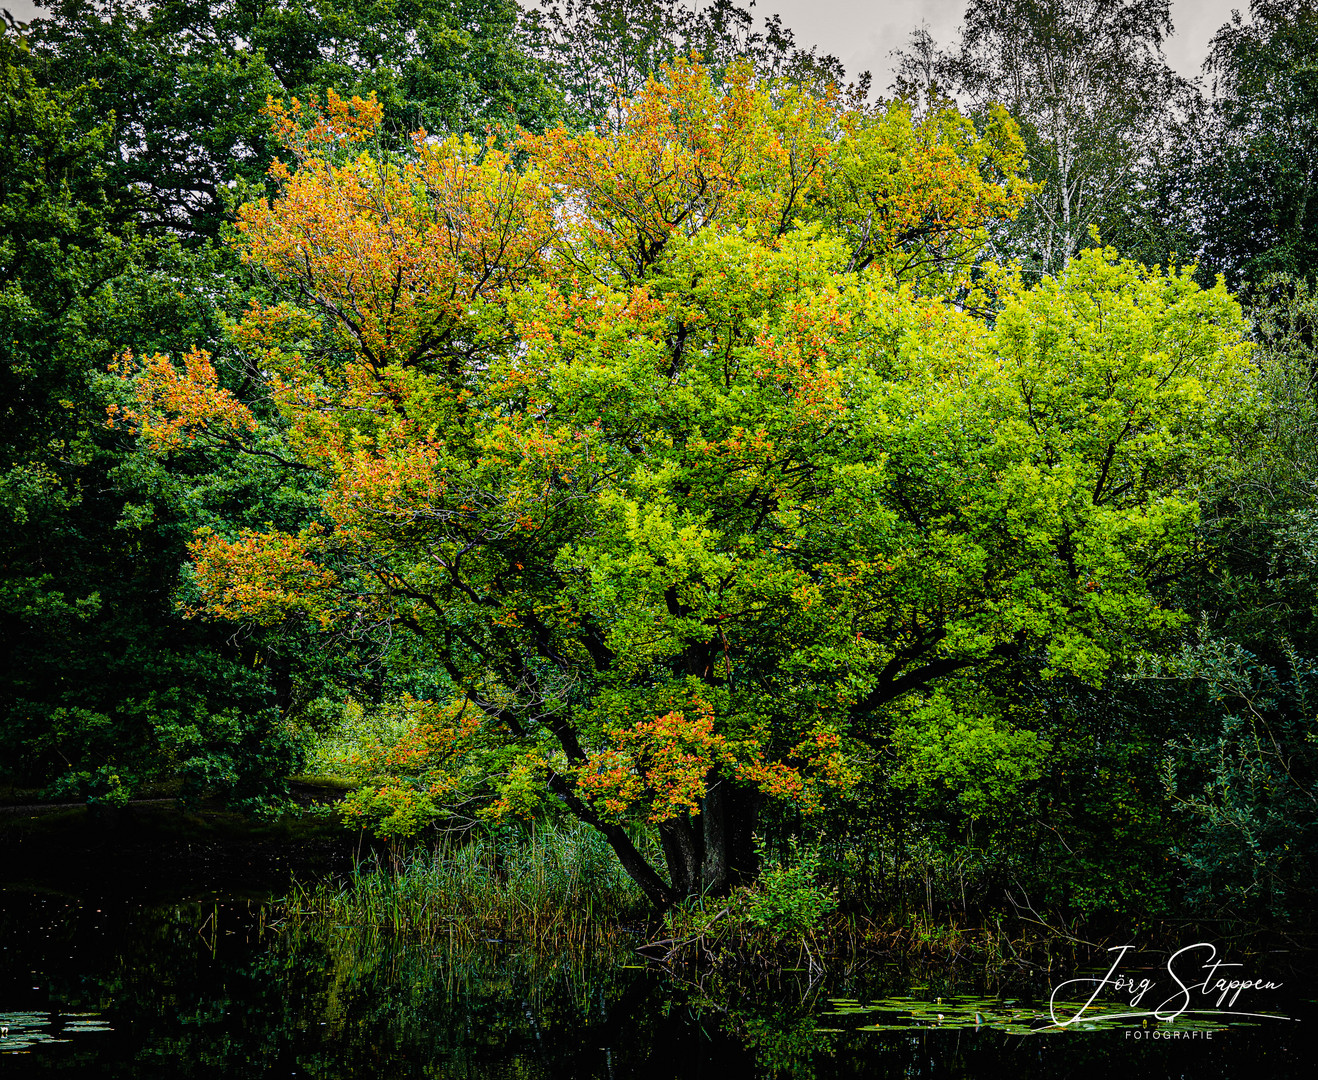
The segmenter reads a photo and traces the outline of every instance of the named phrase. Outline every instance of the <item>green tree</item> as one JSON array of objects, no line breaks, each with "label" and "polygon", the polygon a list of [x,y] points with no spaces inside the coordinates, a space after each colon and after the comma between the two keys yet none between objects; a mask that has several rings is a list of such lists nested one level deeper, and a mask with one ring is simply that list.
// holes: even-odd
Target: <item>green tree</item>
[{"label": "green tree", "polygon": [[268,97],[318,97],[330,86],[344,93],[376,93],[386,108],[385,138],[422,127],[441,134],[521,126],[537,129],[558,114],[557,100],[522,43],[521,11],[513,0],[300,0],[251,4],[225,0],[158,0],[138,6],[95,0],[52,0],[50,14],[30,26],[35,72],[45,85],[82,91],[92,115],[110,120],[104,168],[127,213],[144,229],[169,231],[192,243],[217,236],[241,198],[231,197],[261,183],[275,151],[264,109]]},{"label": "green tree", "polygon": [[1304,0],[1252,0],[1248,22],[1239,13],[1215,35],[1206,69],[1213,79],[1213,120],[1204,142],[1199,195],[1204,207],[1205,256],[1212,269],[1225,273],[1234,286],[1259,282],[1277,272],[1311,277],[1318,265],[1318,77],[1313,60],[1318,51],[1318,12]]},{"label": "green tree", "polygon": [[1270,643],[1282,658],[1276,667],[1227,639],[1202,634],[1178,655],[1145,669],[1145,677],[1174,680],[1182,687],[1182,699],[1190,716],[1167,750],[1165,783],[1172,805],[1190,820],[1177,851],[1188,872],[1189,899],[1201,908],[1243,915],[1293,916],[1313,909],[1318,883],[1313,872],[1318,833],[1318,757],[1314,749],[1315,665],[1283,640]]},{"label": "green tree", "polygon": [[179,619],[172,604],[188,536],[211,515],[256,514],[281,520],[297,497],[261,495],[281,487],[250,469],[165,471],[106,426],[106,410],[118,389],[105,368],[128,343],[146,338],[162,348],[218,336],[214,267],[159,238],[145,238],[121,222],[119,191],[108,181],[103,159],[111,122],[88,123],[90,86],[70,91],[41,87],[31,68],[38,65],[20,39],[8,33],[0,41],[0,396],[0,516],[0,726],[6,743],[5,774],[60,791],[122,800],[146,777],[183,774],[197,785],[217,784],[243,797],[259,797],[294,768],[300,750],[287,721],[301,687],[296,648],[250,637],[236,646],[212,628]]},{"label": "green tree", "polygon": [[1243,914],[1295,914],[1314,906],[1315,772],[1313,737],[1313,657],[1318,654],[1314,567],[1318,565],[1318,512],[1312,480],[1318,464],[1318,401],[1315,397],[1317,303],[1309,283],[1278,275],[1249,292],[1261,405],[1236,432],[1237,455],[1214,471],[1203,491],[1199,557],[1179,582],[1180,604],[1197,617],[1196,632],[1177,654],[1149,667],[1145,684],[1159,687],[1171,738],[1165,750],[1165,781],[1172,806],[1181,812],[1177,841],[1191,899],[1200,906]]},{"label": "green tree", "polygon": [[[1033,651],[1050,674],[1095,681],[1180,624],[1160,585],[1188,556],[1201,471],[1226,450],[1223,423],[1252,393],[1239,311],[1227,293],[1087,251],[1062,280],[998,279],[992,328],[923,289],[941,242],[924,231],[866,229],[865,220],[941,212],[969,236],[1014,210],[1012,175],[983,176],[985,154],[1010,162],[1018,144],[1005,122],[984,147],[942,121],[917,125],[904,105],[860,115],[798,90],[772,94],[741,67],[720,87],[700,68],[681,64],[634,99],[615,134],[552,132],[522,142],[523,164],[470,142],[417,142],[410,158],[338,157],[341,143],[369,131],[379,109],[336,99],[304,135],[276,200],[243,209],[244,254],[301,299],[252,309],[235,335],[261,369],[288,429],[288,451],[326,479],[319,519],[308,528],[219,532],[196,541],[194,575],[212,615],[273,625],[294,615],[330,625],[389,622],[427,642],[459,690],[429,734],[454,783],[498,744],[495,812],[516,808],[530,788],[548,792],[606,835],[628,871],[654,901],[727,886],[744,872],[758,804],[776,798],[806,810],[852,782],[868,751],[889,744],[894,720],[953,681],[989,675]],[[179,367],[160,354],[141,360],[133,418],[149,444],[173,453],[200,437],[241,442],[254,421],[242,400],[221,391],[207,356],[192,352]],[[829,185],[834,156],[857,151],[834,133],[870,122],[909,132],[868,176],[864,199]],[[659,827],[668,880],[632,844],[626,825],[639,820]],[[877,249],[861,270],[855,238]]]}]

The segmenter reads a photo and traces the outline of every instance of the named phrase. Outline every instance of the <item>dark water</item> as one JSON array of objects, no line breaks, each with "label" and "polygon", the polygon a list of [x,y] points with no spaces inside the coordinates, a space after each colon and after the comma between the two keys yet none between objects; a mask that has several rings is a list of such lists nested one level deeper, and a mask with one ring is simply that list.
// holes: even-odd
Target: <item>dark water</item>
[{"label": "dark water", "polygon": [[[1241,1000],[1296,1018],[1194,1032],[1175,1025],[1024,1033],[1058,974],[985,987],[982,972],[912,971],[874,964],[812,981],[809,972],[790,973],[778,982],[684,981],[648,968],[628,949],[589,958],[540,955],[505,943],[417,948],[357,927],[272,925],[273,907],[250,897],[302,867],[267,850],[267,858],[221,857],[219,841],[201,861],[179,847],[152,850],[132,842],[50,853],[45,883],[31,860],[0,891],[0,1027],[0,1077],[63,1077],[565,1078],[666,1078],[1051,1077],[1310,1077],[1318,1055],[1310,987],[1287,956],[1254,957],[1284,987]],[[893,995],[927,1003],[899,1009]],[[981,1011],[981,1026],[953,1026]]]}]

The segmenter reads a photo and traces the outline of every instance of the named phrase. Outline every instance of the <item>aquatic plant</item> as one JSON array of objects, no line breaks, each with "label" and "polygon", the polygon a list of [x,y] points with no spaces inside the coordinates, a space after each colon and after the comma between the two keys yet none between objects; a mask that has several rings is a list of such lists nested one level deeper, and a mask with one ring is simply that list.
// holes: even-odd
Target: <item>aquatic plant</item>
[{"label": "aquatic plant", "polygon": [[400,933],[424,940],[509,938],[561,945],[601,943],[618,939],[639,914],[645,898],[624,872],[601,835],[575,822],[547,823],[522,831],[481,831],[462,839],[443,838],[432,848],[384,858],[377,855],[360,863],[345,882],[298,886],[284,904],[284,917],[289,920],[327,919],[337,924]]}]

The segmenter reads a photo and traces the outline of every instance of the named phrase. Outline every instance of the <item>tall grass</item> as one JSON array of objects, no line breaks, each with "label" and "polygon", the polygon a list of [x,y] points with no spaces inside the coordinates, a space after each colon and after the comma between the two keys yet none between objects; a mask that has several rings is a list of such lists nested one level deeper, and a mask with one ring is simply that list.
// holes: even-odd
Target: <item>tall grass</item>
[{"label": "tall grass", "polygon": [[324,920],[353,929],[402,934],[413,940],[513,940],[553,946],[587,946],[614,943],[626,934],[626,924],[642,915],[645,899],[621,868],[606,841],[596,831],[574,822],[541,824],[520,837],[479,835],[461,842],[441,841],[436,847],[387,860],[375,857],[359,864],[347,881],[296,888],[283,907],[288,921]]}]

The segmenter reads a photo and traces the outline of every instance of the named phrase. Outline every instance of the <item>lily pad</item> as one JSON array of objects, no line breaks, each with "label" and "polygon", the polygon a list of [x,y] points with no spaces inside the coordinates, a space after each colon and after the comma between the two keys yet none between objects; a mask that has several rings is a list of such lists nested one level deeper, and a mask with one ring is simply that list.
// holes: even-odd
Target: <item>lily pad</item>
[{"label": "lily pad", "polygon": [[27,1052],[39,1045],[71,1042],[71,1036],[114,1030],[96,1013],[63,1014],[31,1011],[0,1012],[0,1049],[0,1053]]}]

